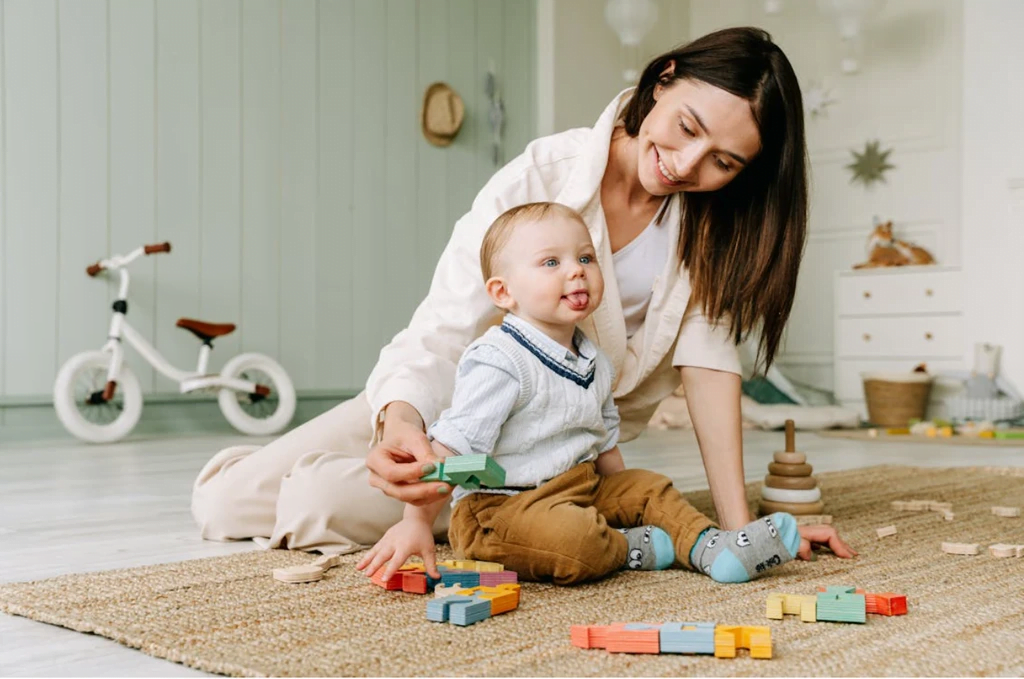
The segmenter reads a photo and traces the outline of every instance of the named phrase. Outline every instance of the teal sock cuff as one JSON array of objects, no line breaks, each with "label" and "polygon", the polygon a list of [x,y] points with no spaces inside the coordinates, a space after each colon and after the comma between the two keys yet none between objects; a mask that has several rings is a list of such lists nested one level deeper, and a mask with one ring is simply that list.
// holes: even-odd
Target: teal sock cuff
[{"label": "teal sock cuff", "polygon": [[705,529],[700,533],[695,541],[693,546],[690,551],[689,560],[694,569],[698,569],[697,560],[697,551],[707,533],[711,530],[711,527]]},{"label": "teal sock cuff", "polygon": [[651,537],[656,559],[655,570],[663,570],[669,568],[675,560],[675,553],[673,543],[671,538],[662,528],[655,528],[652,532]]}]

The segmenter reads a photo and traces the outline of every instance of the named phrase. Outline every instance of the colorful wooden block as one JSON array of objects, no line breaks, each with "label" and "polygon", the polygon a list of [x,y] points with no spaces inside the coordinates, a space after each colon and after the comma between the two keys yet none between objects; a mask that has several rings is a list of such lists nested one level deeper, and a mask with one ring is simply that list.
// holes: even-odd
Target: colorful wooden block
[{"label": "colorful wooden block", "polygon": [[481,454],[457,455],[445,458],[437,462],[437,468],[431,473],[421,477],[421,481],[442,481],[470,489],[477,489],[481,487],[489,487],[494,488],[504,486],[505,476],[505,471],[491,456]]},{"label": "colorful wooden block", "polygon": [[[865,613],[890,616],[903,615],[907,613],[907,596],[890,592],[882,593],[869,593],[860,588],[837,587],[832,591],[842,593],[851,593],[865,596]],[[825,592],[830,589],[819,585],[818,592]]]},{"label": "colorful wooden block", "polygon": [[607,640],[607,651],[613,653],[654,654],[660,654],[660,624],[640,623],[628,623],[609,632]]},{"label": "colorful wooden block", "polygon": [[737,649],[749,649],[751,658],[770,659],[772,655],[770,627],[762,626],[724,626],[718,625],[715,632],[715,657],[735,658]]},{"label": "colorful wooden block", "polygon": [[716,624],[707,622],[687,623],[670,622],[661,626],[660,633],[660,648],[662,653],[699,654],[713,655],[715,651],[714,635]]},{"label": "colorful wooden block", "polygon": [[784,615],[799,615],[801,620],[805,622],[816,622],[816,596],[812,595],[776,594],[768,595],[766,614],[766,618],[782,620]]},{"label": "colorful wooden block", "polygon": [[826,592],[817,594],[816,615],[818,621],[857,623],[866,623],[866,598],[863,594],[854,593],[855,588],[849,587],[829,587]]}]

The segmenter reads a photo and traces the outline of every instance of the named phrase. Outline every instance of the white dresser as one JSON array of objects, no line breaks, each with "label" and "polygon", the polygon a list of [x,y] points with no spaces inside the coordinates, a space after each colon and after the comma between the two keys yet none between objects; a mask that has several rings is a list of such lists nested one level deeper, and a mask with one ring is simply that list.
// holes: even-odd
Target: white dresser
[{"label": "white dresser", "polygon": [[[921,362],[926,363],[929,373],[963,369],[965,353],[962,272],[956,268],[932,266],[910,266],[836,272],[834,291],[834,386],[836,398],[842,405],[856,409],[867,418],[861,373],[868,371],[909,371]],[[935,387],[928,417],[943,417],[941,404],[942,392]]]}]

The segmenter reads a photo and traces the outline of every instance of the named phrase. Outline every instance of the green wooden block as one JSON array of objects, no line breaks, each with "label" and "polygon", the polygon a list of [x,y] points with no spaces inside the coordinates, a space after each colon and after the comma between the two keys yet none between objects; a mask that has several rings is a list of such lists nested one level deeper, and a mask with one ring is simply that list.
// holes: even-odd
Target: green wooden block
[{"label": "green wooden block", "polygon": [[438,466],[435,471],[420,478],[424,481],[442,481],[473,490],[483,487],[489,487],[494,488],[503,486],[505,479],[505,471],[492,457],[482,454],[454,456],[438,462]]},{"label": "green wooden block", "polygon": [[[863,594],[841,593],[826,593],[817,593],[816,616],[819,622],[825,621],[855,623],[866,623],[866,599]],[[854,588],[840,587],[836,588],[830,587],[829,589],[845,590]]]}]

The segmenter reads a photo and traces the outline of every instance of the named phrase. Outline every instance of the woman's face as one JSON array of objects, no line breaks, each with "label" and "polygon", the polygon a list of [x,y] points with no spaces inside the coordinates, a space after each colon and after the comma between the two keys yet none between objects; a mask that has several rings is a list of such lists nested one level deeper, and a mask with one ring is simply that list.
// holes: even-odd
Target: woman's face
[{"label": "woman's face", "polygon": [[681,79],[666,87],[658,86],[655,92],[655,105],[643,122],[638,134],[639,178],[645,189],[652,195],[666,195],[678,192],[704,192],[717,190],[730,182],[752,161],[760,149],[759,132],[748,101],[701,81]]}]

